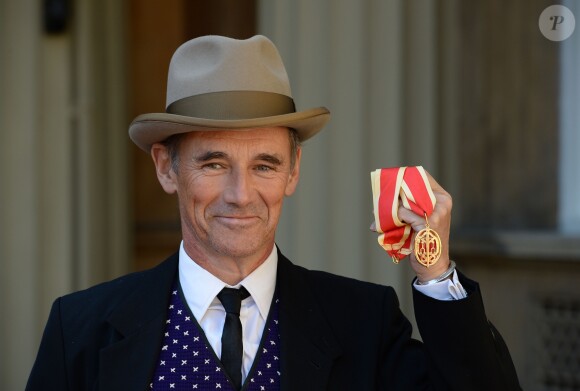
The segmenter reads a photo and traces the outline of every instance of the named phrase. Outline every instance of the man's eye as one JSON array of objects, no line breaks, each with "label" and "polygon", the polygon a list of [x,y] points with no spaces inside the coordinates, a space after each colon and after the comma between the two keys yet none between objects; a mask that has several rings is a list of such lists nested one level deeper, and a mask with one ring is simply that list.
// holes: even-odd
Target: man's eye
[{"label": "man's eye", "polygon": [[273,169],[272,167],[265,165],[258,165],[256,168],[257,171],[268,172],[268,171],[272,171]]},{"label": "man's eye", "polygon": [[221,169],[223,166],[221,164],[217,163],[210,163],[206,164],[202,167],[207,169],[214,170]]}]

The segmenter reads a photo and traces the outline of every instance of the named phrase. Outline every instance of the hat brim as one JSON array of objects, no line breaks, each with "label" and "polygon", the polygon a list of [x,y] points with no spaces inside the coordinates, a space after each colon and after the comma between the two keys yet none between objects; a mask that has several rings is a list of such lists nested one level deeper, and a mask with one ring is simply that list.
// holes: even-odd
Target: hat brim
[{"label": "hat brim", "polygon": [[231,120],[220,120],[192,117],[166,113],[152,113],[140,115],[134,119],[129,128],[129,135],[132,141],[145,152],[149,152],[153,144],[164,140],[173,135],[197,131],[211,131],[281,126],[295,129],[301,142],[311,138],[321,130],[331,117],[328,108],[321,107],[303,111],[275,116],[249,119]]}]

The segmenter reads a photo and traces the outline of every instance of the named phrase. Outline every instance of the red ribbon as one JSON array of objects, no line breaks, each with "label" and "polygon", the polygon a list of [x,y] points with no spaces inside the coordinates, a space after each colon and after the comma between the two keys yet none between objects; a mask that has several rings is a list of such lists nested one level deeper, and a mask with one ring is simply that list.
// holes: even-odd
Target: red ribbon
[{"label": "red ribbon", "polygon": [[373,200],[376,230],[379,234],[378,241],[396,263],[411,253],[412,227],[398,219],[398,210],[400,202],[406,208],[421,216],[425,215],[430,216],[433,211],[436,201],[424,169],[420,166],[414,167],[402,167],[377,169],[371,173]]}]

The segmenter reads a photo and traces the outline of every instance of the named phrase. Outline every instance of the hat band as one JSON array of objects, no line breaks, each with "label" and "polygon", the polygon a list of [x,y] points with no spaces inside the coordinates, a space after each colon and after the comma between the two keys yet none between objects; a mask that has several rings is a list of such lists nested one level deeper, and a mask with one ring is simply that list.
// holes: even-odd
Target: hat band
[{"label": "hat band", "polygon": [[295,112],[295,107],[293,99],[285,95],[270,92],[254,91],[225,91],[202,94],[183,98],[172,103],[166,109],[167,113],[198,118],[221,120],[239,120],[260,118],[287,114]]}]

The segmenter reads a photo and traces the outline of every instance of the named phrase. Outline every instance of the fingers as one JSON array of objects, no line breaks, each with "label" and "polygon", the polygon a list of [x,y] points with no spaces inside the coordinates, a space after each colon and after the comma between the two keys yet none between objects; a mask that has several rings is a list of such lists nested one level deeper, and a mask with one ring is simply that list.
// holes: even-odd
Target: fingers
[{"label": "fingers", "polygon": [[[426,170],[425,172],[436,200],[433,212],[428,218],[431,227],[449,228],[452,205],[452,197]],[[401,206],[398,209],[398,215],[400,220],[411,225],[414,231],[417,232],[424,228],[426,224],[424,216],[418,215],[411,211]]]},{"label": "fingers", "polygon": [[[451,219],[451,209],[452,205],[450,197],[443,196],[437,201],[432,214],[428,217],[428,221],[431,228],[436,229],[442,229],[446,231],[449,230]],[[413,231],[418,232],[426,227],[426,221],[425,216],[421,216],[402,206],[399,206],[398,211],[398,216],[401,221],[412,226]]]},{"label": "fingers", "polygon": [[451,213],[452,205],[452,198],[450,194],[426,171],[425,172],[427,176],[434,195],[436,200],[434,214],[439,214],[446,215]]},{"label": "fingers", "polygon": [[[451,218],[452,199],[449,193],[426,171],[427,179],[430,185],[435,201],[433,212],[426,220],[424,215],[417,214],[399,204],[397,209],[398,219],[402,222],[410,225],[413,231],[411,239],[413,244],[417,233],[426,228],[428,222],[429,226],[440,238],[440,246],[441,256],[436,264],[426,267],[416,259],[414,252],[411,252],[409,259],[411,267],[415,272],[420,281],[426,281],[438,276],[447,269],[449,262],[449,238]],[[371,230],[376,232],[377,228],[373,222],[370,227]]]},{"label": "fingers", "polygon": [[[428,217],[428,221],[431,228],[443,230],[444,234],[449,230],[451,218],[452,204],[452,197],[426,170],[425,172],[435,198],[435,203],[433,213]],[[399,218],[403,221],[411,225],[414,231],[417,232],[424,228],[426,224],[425,218],[424,216],[420,216],[402,206],[398,208]]]},{"label": "fingers", "polygon": [[426,169],[425,172],[429,181],[431,187],[434,192],[438,191],[442,191],[445,192],[445,191],[442,187],[430,174]]},{"label": "fingers", "polygon": [[407,224],[411,225],[412,229],[416,232],[420,231],[421,229],[425,228],[426,222],[424,216],[418,215],[412,211],[402,206],[399,206],[398,211],[398,216],[401,221]]}]

